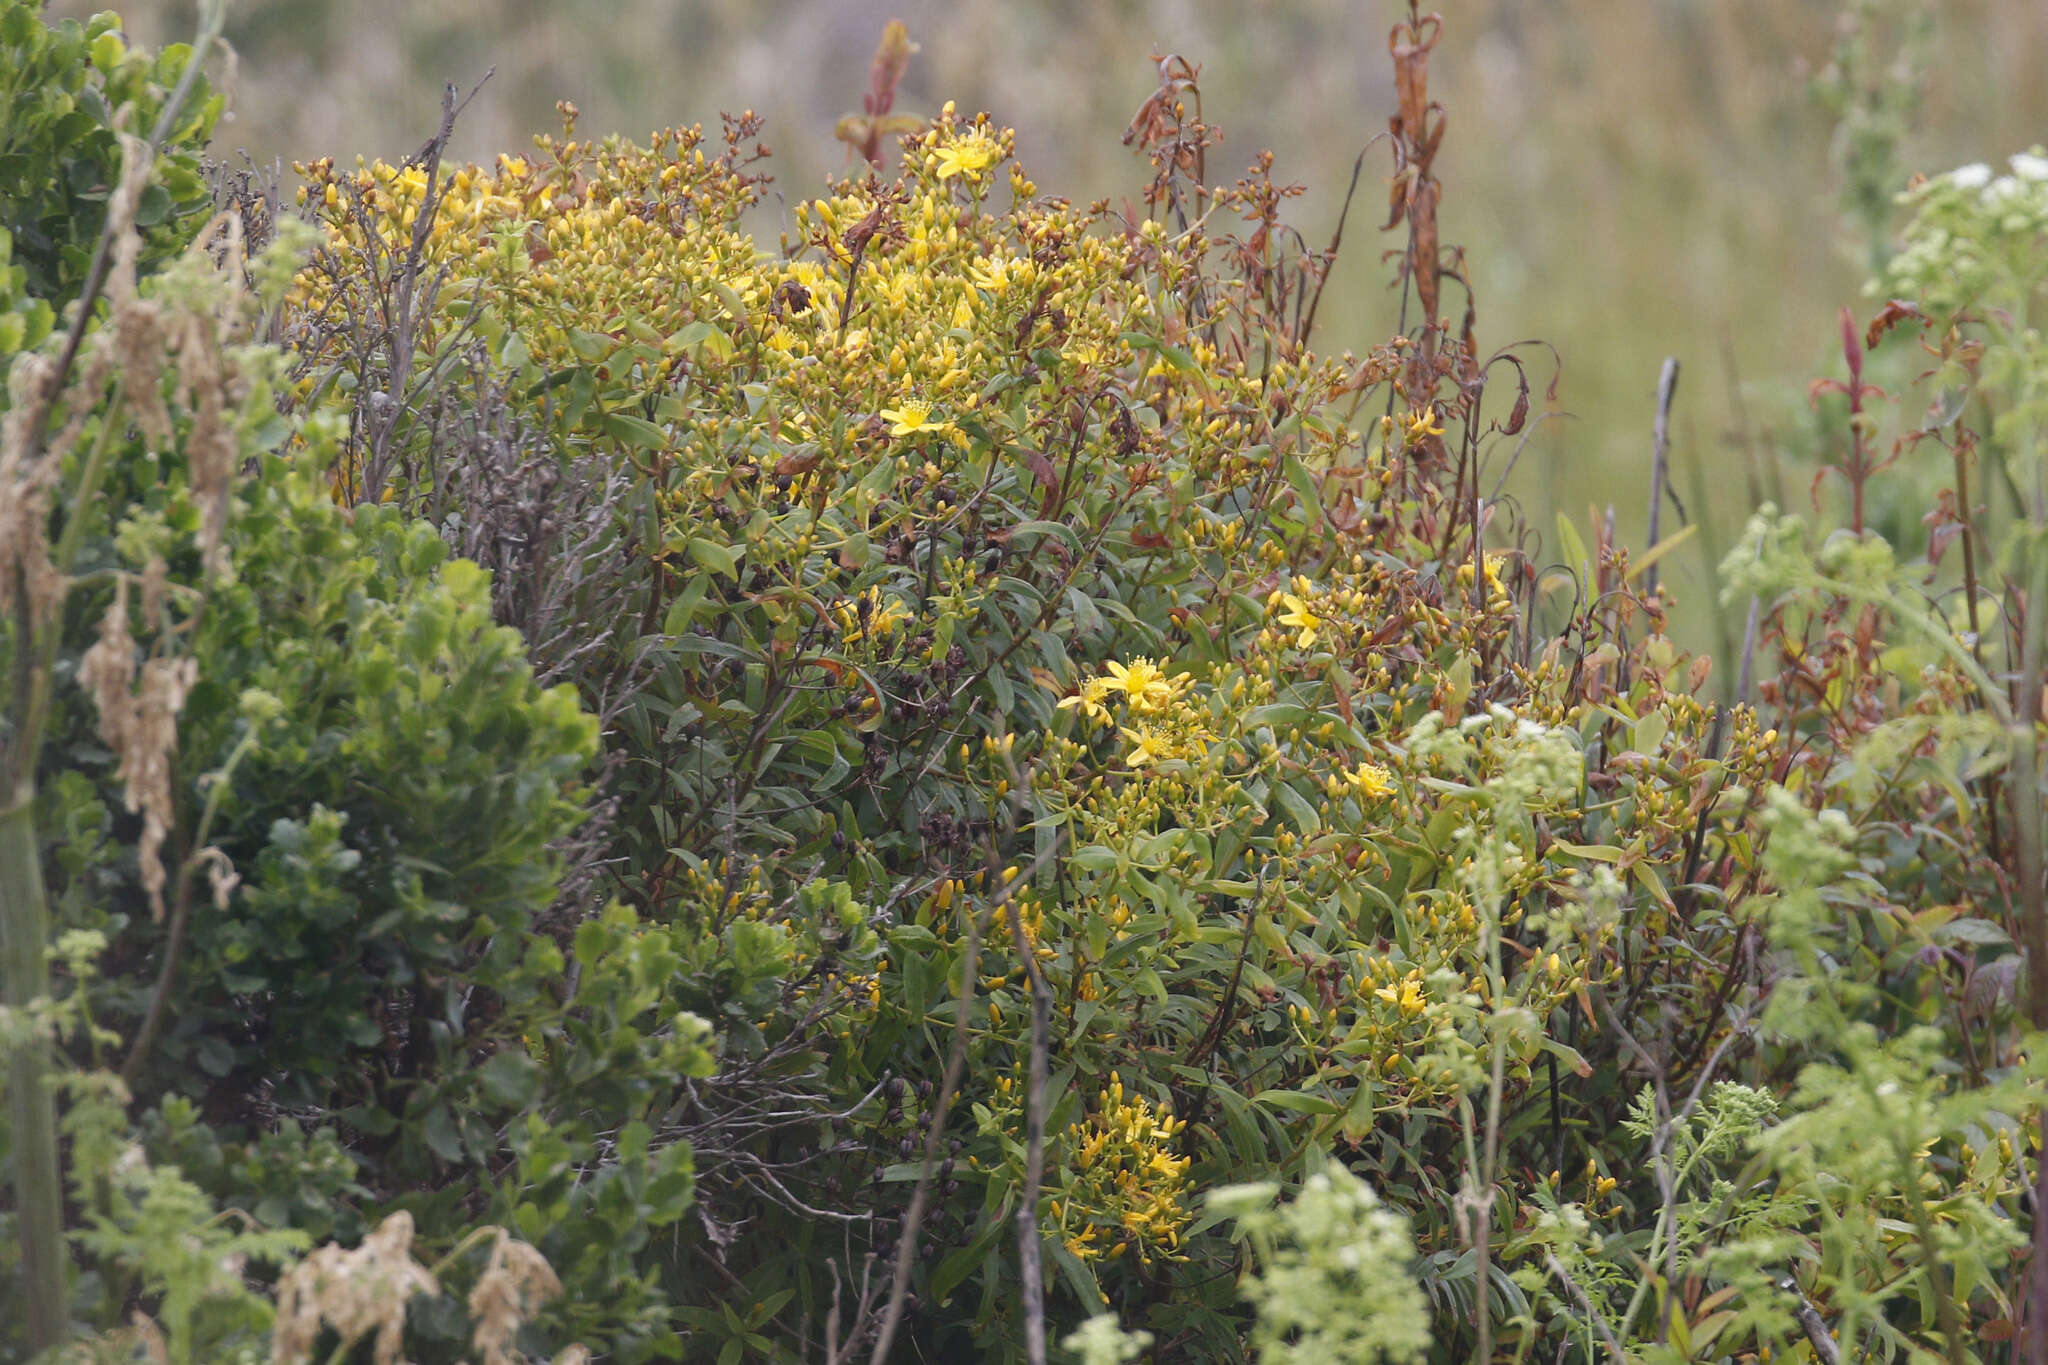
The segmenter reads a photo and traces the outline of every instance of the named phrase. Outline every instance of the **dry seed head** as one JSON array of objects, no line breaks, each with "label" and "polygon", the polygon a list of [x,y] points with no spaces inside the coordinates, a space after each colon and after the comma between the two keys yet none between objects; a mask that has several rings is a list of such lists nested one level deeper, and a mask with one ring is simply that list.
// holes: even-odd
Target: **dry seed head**
[{"label": "dry seed head", "polygon": [[123,154],[122,171],[107,201],[107,227],[115,249],[105,285],[107,297],[117,305],[135,296],[138,260],[142,244],[139,234],[134,231],[134,221],[140,198],[147,187],[152,148],[145,140],[122,131],[118,135]]},{"label": "dry seed head", "polygon": [[466,1301],[474,1323],[472,1342],[484,1365],[517,1365],[523,1359],[513,1347],[517,1331],[528,1315],[529,1299],[534,1307],[560,1294],[562,1286],[548,1263],[536,1249],[499,1229],[486,1267]]},{"label": "dry seed head", "polygon": [[135,1341],[151,1365],[172,1365],[167,1341],[159,1325],[150,1317],[138,1309],[132,1312],[131,1320]]},{"label": "dry seed head", "polygon": [[142,619],[146,630],[153,632],[161,631],[164,625],[163,609],[168,590],[168,565],[160,555],[152,555],[144,569],[140,581]]},{"label": "dry seed head", "polygon": [[279,1280],[272,1350],[273,1365],[295,1365],[308,1359],[324,1322],[342,1338],[344,1352],[373,1331],[375,1365],[394,1365],[401,1357],[407,1303],[416,1294],[437,1295],[440,1289],[433,1276],[410,1256],[414,1225],[410,1214],[402,1211],[389,1216],[352,1251],[331,1244],[318,1249]]},{"label": "dry seed head", "polygon": [[114,303],[111,333],[112,360],[123,381],[122,391],[131,417],[152,452],[170,446],[174,435],[171,418],[161,395],[161,376],[168,339],[160,306],[154,301],[131,296]]},{"label": "dry seed head", "polygon": [[228,856],[219,847],[209,846],[201,851],[199,856],[206,862],[213,901],[217,909],[224,913],[228,910],[230,897],[239,884],[240,878]]},{"label": "dry seed head", "polygon": [[54,362],[44,355],[24,354],[16,359],[9,378],[10,408],[0,423],[0,602],[12,604],[18,592],[27,599],[32,619],[38,627],[51,621],[62,594],[62,582],[52,561],[47,537],[51,486],[62,464],[47,454],[31,465],[27,454],[39,424],[47,418],[56,379]]},{"label": "dry seed head", "polygon": [[137,687],[136,644],[128,628],[128,581],[123,577],[101,624],[99,638],[80,660],[79,682],[93,699],[100,718],[99,734],[119,757],[127,810],[144,814],[144,827],[138,850],[142,878],[155,917],[161,920],[166,876],[160,853],[172,819],[171,760],[177,745],[176,719],[197,676],[196,661],[188,657],[156,657],[144,662]]},{"label": "dry seed head", "polygon": [[231,419],[240,379],[221,352],[219,332],[215,320],[192,311],[178,316],[173,331],[173,343],[179,358],[179,386],[183,404],[193,416],[186,442],[189,487],[202,516],[199,541],[204,569],[209,576],[226,570],[224,536],[231,482],[238,465],[238,448]]}]

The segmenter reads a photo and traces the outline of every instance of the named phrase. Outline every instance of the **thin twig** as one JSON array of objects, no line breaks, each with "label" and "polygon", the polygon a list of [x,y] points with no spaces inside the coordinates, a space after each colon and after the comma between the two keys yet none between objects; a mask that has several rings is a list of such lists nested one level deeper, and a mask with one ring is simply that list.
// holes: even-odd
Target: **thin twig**
[{"label": "thin twig", "polygon": [[[1668,482],[1669,416],[1681,367],[1676,357],[1665,357],[1660,373],[1657,408],[1653,431],[1653,457],[1646,552],[1655,549],[1660,540],[1661,513]],[[1658,565],[1653,562],[1645,569],[1644,596],[1648,598],[1656,594]]]},{"label": "thin twig", "polygon": [[1550,1273],[1564,1285],[1586,1314],[1588,1321],[1601,1337],[1615,1365],[1627,1365],[1627,1359],[1618,1342],[1584,1290],[1553,1253],[1545,1251],[1545,1264]]},{"label": "thin twig", "polygon": [[1819,1313],[1803,1293],[1799,1291],[1796,1282],[1788,1279],[1783,1285],[1799,1299],[1793,1313],[1807,1339],[1812,1346],[1821,1365],[1839,1365],[1840,1355],[1839,1347]]},{"label": "thin twig", "polygon": [[1035,961],[1035,946],[1024,935],[1022,920],[1014,897],[1005,905],[1013,942],[1024,965],[1033,1005],[1027,1084],[1027,1141],[1025,1182],[1017,1220],[1027,1360],[1033,1365],[1044,1365],[1046,1358],[1042,1248],[1037,1221],[1037,1202],[1043,1175],[1048,1039],[1051,993]]},{"label": "thin twig", "polygon": [[1322,273],[1310,302],[1304,322],[1300,325],[1295,339],[1298,345],[1306,347],[1314,327],[1322,296],[1342,241],[1344,229],[1362,170],[1363,161],[1374,143],[1389,134],[1382,133],[1369,140],[1364,148],[1358,153],[1329,246],[1325,249]]},{"label": "thin twig", "polygon": [[956,1005],[952,1045],[927,1132],[920,1174],[899,1238],[888,1301],[871,1358],[872,1365],[881,1365],[887,1358],[903,1314],[908,1293],[911,1266],[926,1209],[950,1110],[965,1066],[969,1035],[968,1021],[978,966],[982,933],[998,911],[1007,905],[1017,890],[1031,883],[1038,871],[1060,855],[1066,841],[1063,830],[1017,878],[1000,887],[984,915],[969,918],[969,933]]}]

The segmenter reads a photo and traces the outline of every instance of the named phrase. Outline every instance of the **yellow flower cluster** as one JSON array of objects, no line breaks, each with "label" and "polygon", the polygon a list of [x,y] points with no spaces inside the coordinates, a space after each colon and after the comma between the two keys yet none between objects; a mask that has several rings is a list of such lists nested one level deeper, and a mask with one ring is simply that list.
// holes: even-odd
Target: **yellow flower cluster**
[{"label": "yellow flower cluster", "polygon": [[1111,1260],[1133,1250],[1143,1260],[1174,1257],[1192,1213],[1185,1203],[1191,1160],[1175,1151],[1185,1124],[1141,1096],[1127,1093],[1119,1077],[1101,1091],[1095,1111],[1068,1127],[1061,1146],[1061,1181],[1049,1204],[1050,1224],[1071,1252],[1082,1260]]},{"label": "yellow flower cluster", "polygon": [[1171,675],[1151,658],[1139,657],[1127,665],[1114,661],[1107,662],[1105,674],[1087,680],[1075,694],[1058,702],[1059,709],[1078,709],[1091,719],[1107,724],[1113,720],[1108,704],[1120,698],[1122,706],[1139,715],[1161,714],[1172,708],[1193,686],[1193,676],[1187,672]]},{"label": "yellow flower cluster", "polygon": [[869,588],[833,607],[833,618],[840,630],[842,642],[847,644],[890,636],[904,623],[914,619],[911,611],[899,600],[885,596],[879,589]]},{"label": "yellow flower cluster", "polygon": [[1404,436],[1407,445],[1414,446],[1430,436],[1441,436],[1445,431],[1433,405],[1427,405],[1420,410],[1407,415]]},{"label": "yellow flower cluster", "polygon": [[1151,767],[1167,761],[1199,758],[1217,737],[1202,716],[1185,702],[1195,682],[1190,672],[1171,674],[1157,661],[1141,656],[1127,663],[1109,661],[1105,673],[1085,680],[1077,691],[1058,702],[1059,709],[1076,710],[1097,724],[1114,725],[1127,746],[1123,760],[1132,769]]},{"label": "yellow flower cluster", "polygon": [[[601,359],[629,345],[639,349],[619,359],[645,392],[665,386],[671,362],[705,337],[685,330],[692,322],[722,318],[780,282],[756,278],[754,244],[730,224],[754,193],[723,158],[706,158],[701,129],[657,133],[645,149],[615,138],[598,144],[540,138],[533,157],[500,156],[491,167],[465,166],[448,173],[426,241],[425,264],[448,275],[439,318],[427,318],[427,338],[476,316],[484,334],[502,346],[510,344],[545,371]],[[404,251],[429,191],[423,169],[376,162],[342,174],[327,160],[298,167],[307,180],[301,199],[315,203],[335,245],[345,253],[372,246]],[[337,295],[366,286],[359,272],[325,273],[316,267],[301,276],[299,302],[311,309],[346,303]]]}]

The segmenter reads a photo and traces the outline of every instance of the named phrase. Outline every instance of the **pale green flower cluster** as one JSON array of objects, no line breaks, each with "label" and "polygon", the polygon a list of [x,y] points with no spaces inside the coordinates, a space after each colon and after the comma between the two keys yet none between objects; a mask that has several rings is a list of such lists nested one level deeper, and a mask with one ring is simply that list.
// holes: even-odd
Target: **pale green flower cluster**
[{"label": "pale green flower cluster", "polygon": [[1251,1243],[1256,1268],[1241,1285],[1241,1293],[1258,1311],[1252,1338],[1262,1365],[1364,1365],[1421,1360],[1429,1347],[1428,1306],[1410,1271],[1415,1254],[1406,1219],[1382,1206],[1374,1191],[1339,1162],[1307,1178],[1294,1201],[1275,1207],[1278,1186],[1264,1182],[1218,1188],[1208,1198],[1210,1210],[1236,1220],[1240,1233]]}]

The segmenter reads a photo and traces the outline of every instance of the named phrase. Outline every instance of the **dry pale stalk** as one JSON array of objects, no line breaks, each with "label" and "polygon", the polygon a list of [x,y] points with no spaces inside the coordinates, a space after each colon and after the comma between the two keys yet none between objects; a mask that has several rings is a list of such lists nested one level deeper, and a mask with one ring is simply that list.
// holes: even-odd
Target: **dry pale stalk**
[{"label": "dry pale stalk", "polygon": [[331,1245],[317,1249],[279,1281],[271,1355],[275,1365],[295,1365],[309,1360],[324,1324],[340,1335],[345,1351],[374,1333],[373,1358],[378,1365],[392,1365],[401,1360],[407,1303],[417,1294],[439,1295],[437,1279],[410,1255],[414,1226],[411,1214],[401,1211],[389,1216],[352,1251]]},{"label": "dry pale stalk", "polygon": [[482,1365],[516,1365],[524,1359],[514,1347],[517,1330],[539,1305],[560,1295],[562,1286],[548,1263],[536,1249],[498,1229],[487,1266],[468,1296],[467,1305],[473,1321],[472,1347],[480,1356]]}]

